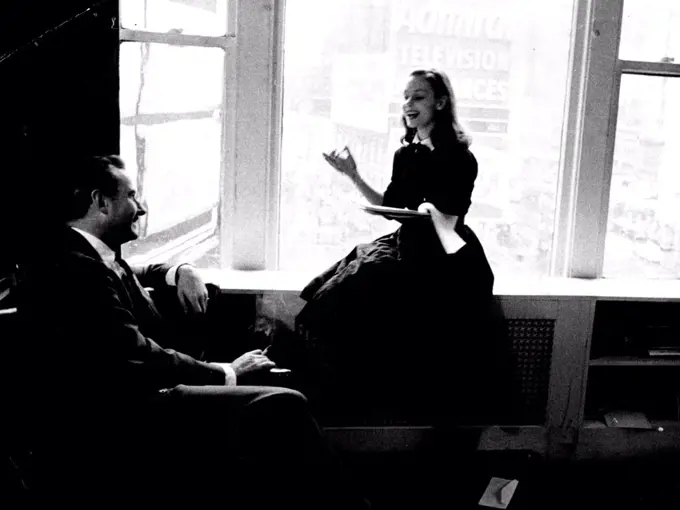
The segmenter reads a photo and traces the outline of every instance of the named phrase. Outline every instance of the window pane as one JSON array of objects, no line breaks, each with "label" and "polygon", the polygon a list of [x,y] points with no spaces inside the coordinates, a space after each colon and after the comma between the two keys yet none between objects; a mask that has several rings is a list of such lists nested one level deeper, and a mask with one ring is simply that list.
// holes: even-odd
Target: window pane
[{"label": "window pane", "polygon": [[619,108],[603,273],[608,277],[677,278],[680,274],[680,216],[677,211],[680,201],[680,146],[677,141],[680,134],[680,78],[670,78],[623,75],[621,84]]},{"label": "window pane", "polygon": [[625,0],[623,11],[622,29],[619,55],[620,59],[656,62],[671,62],[680,63],[680,2],[673,0]]},{"label": "window pane", "polygon": [[552,237],[570,42],[573,0],[483,0],[424,1],[420,0],[287,0],[285,14],[284,91],[279,262],[281,269],[322,269],[345,254],[355,245],[396,229],[397,223],[364,214],[355,204],[364,200],[345,177],[338,174],[322,159],[321,152],[348,145],[357,159],[360,172],[373,187],[383,192],[390,179],[393,153],[403,132],[400,120],[403,88],[409,73],[418,68],[439,67],[450,76],[458,102],[459,117],[474,139],[471,148],[478,160],[480,169],[467,221],[478,234],[496,271],[536,275],[547,275]]},{"label": "window pane", "polygon": [[200,267],[219,267],[219,255],[217,222],[220,185],[222,129],[221,113],[224,54],[223,49],[180,47],[143,43],[124,43],[120,49],[121,154],[148,208],[139,240],[126,245],[126,255],[134,261],[173,262],[180,260],[194,263]]},{"label": "window pane", "polygon": [[227,0],[120,0],[120,7],[121,27],[163,33],[174,32],[194,35],[217,36],[225,35],[227,23]]},{"label": "window pane", "polygon": [[207,112],[220,107],[223,96],[224,50],[220,48],[182,47],[151,43],[126,42],[121,44],[120,55],[120,107],[123,118],[140,113],[149,114]]}]

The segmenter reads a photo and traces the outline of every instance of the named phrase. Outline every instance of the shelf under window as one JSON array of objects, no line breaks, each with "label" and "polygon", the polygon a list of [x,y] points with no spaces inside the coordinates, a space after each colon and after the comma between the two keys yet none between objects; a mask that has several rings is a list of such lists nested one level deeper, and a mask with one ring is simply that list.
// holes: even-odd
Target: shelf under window
[{"label": "shelf under window", "polygon": [[651,429],[642,429],[619,427],[608,427],[602,420],[585,419],[582,428],[587,429],[597,429],[620,430],[628,430],[651,431],[658,432],[660,427],[664,431],[669,431],[680,430],[680,421],[674,420],[649,420],[652,427]]},{"label": "shelf under window", "polygon": [[590,367],[597,366],[673,366],[680,367],[680,357],[649,357],[627,356],[604,356],[592,359],[589,362]]}]

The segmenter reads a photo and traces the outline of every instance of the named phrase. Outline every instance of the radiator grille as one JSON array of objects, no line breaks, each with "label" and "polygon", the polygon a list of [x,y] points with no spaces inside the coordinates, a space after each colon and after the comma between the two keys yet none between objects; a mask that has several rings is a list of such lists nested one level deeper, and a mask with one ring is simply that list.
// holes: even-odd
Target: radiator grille
[{"label": "radiator grille", "polygon": [[548,393],[551,358],[555,323],[555,319],[507,319],[507,332],[513,359],[513,398],[511,414],[512,420],[521,424],[529,424],[544,425]]}]

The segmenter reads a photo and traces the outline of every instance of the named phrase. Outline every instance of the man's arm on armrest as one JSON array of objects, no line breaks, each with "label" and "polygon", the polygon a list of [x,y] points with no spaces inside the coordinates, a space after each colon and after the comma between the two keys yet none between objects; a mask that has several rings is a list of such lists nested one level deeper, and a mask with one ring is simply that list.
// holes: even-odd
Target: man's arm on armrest
[{"label": "man's arm on armrest", "polygon": [[158,289],[168,286],[174,286],[176,283],[176,272],[179,266],[179,265],[172,266],[168,264],[150,264],[148,265],[131,265],[132,270],[142,286]]},{"label": "man's arm on armrest", "polygon": [[158,288],[162,284],[169,286],[177,286],[178,276],[179,278],[178,270],[183,266],[194,267],[189,263],[184,262],[171,266],[167,264],[152,264],[144,266],[131,266],[134,273],[144,287]]},{"label": "man's arm on armrest", "polygon": [[225,370],[215,365],[197,360],[185,354],[161,347],[158,343],[142,334],[135,317],[119,294],[121,287],[106,270],[94,265],[90,267],[74,267],[67,270],[64,285],[56,289],[68,289],[59,296],[55,296],[54,320],[58,321],[66,333],[71,334],[89,349],[88,357],[93,363],[104,362],[109,366],[111,360],[126,360],[126,373],[141,382],[157,387],[172,387],[178,384],[196,385],[211,384],[224,384],[226,379]]}]

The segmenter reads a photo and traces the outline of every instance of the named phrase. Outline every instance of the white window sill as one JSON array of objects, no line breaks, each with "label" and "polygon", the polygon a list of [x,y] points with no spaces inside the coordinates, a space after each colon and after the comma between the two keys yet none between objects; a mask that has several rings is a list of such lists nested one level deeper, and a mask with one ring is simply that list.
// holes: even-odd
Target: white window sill
[{"label": "white window sill", "polygon": [[219,286],[223,292],[232,293],[260,294],[285,293],[299,294],[306,284],[317,275],[299,272],[257,270],[249,271],[208,269],[198,269],[205,282],[213,283]]},{"label": "white window sill", "polygon": [[[680,300],[680,280],[607,279],[547,278],[530,279],[526,278],[509,278],[497,277],[494,287],[494,294],[498,296],[553,297],[586,297],[606,299],[657,299]],[[259,270],[255,271],[201,269],[200,272],[205,281],[218,285],[224,292],[233,293],[260,294],[287,293],[299,294],[303,287],[319,273]]]}]

